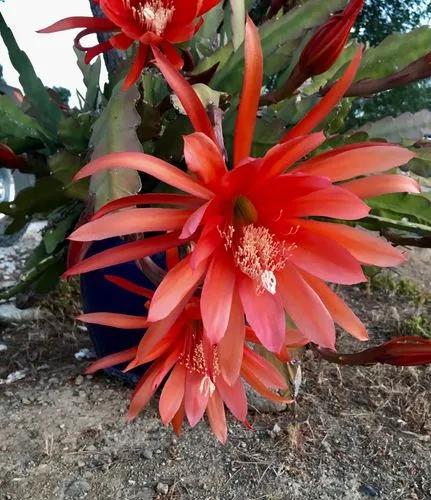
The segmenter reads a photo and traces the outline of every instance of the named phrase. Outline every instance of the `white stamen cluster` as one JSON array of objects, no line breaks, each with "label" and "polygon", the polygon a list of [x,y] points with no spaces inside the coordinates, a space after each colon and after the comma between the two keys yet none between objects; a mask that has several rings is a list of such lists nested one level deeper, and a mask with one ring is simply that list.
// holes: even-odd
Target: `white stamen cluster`
[{"label": "white stamen cluster", "polygon": [[133,0],[123,0],[126,7],[131,10],[136,21],[138,21],[143,27],[159,36],[163,34],[166,28],[173,16],[175,8],[169,0],[149,0],[145,2],[141,1],[137,2],[133,2]]},{"label": "white stamen cluster", "polygon": [[276,291],[277,282],[275,272],[284,268],[291,255],[292,250],[297,246],[294,244],[287,246],[285,242],[276,240],[267,228],[260,226],[256,227],[252,223],[242,228],[242,234],[238,244],[233,254],[235,262],[242,272],[257,282],[257,290],[259,294],[265,290],[274,295]]}]

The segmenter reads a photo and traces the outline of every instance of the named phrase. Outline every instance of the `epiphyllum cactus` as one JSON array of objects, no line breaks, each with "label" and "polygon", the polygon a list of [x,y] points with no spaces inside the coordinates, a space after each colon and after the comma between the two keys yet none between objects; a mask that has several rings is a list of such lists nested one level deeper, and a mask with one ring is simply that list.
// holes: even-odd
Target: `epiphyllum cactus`
[{"label": "epiphyllum cactus", "polygon": [[[138,328],[145,324],[149,328],[138,346],[100,359],[90,366],[86,373],[91,373],[120,363],[129,362],[125,372],[143,364],[150,365],[135,389],[130,406],[128,418],[133,420],[148,403],[158,388],[163,385],[159,402],[159,411],[163,423],[167,425],[171,423],[176,433],[180,433],[181,425],[185,416],[192,428],[198,423],[206,412],[213,432],[222,443],[227,441],[227,429],[224,404],[238,420],[245,423],[248,409],[244,381],[265,398],[282,403],[291,403],[290,399],[279,395],[274,390],[287,390],[286,382],[274,366],[246,345],[237,333],[238,324],[232,322],[222,342],[214,347],[205,332],[200,311],[198,297],[186,297],[179,306],[163,320],[152,324],[147,322],[145,318],[109,313],[92,313],[83,315],[78,318],[85,322],[118,327]],[[108,280],[129,291],[150,299],[153,293],[119,277],[107,276]],[[248,329],[247,340],[251,342],[257,341],[253,333]]]},{"label": "epiphyllum cactus", "polygon": [[[82,262],[67,271],[71,275],[145,256],[191,240],[192,252],[169,271],[152,298],[148,317],[151,322],[162,321],[203,283],[200,304],[205,333],[212,345],[221,342],[231,321],[244,315],[262,344],[270,351],[279,352],[285,340],[286,311],[306,339],[322,347],[335,348],[334,321],[360,340],[367,340],[367,334],[360,320],[325,283],[353,284],[366,280],[360,265],[395,266],[404,261],[404,255],[383,239],[345,224],[313,219],[313,217],[351,221],[367,216],[369,208],[362,199],[390,192],[419,192],[416,181],[397,175],[374,175],[406,163],[415,155],[399,145],[380,143],[357,143],[305,159],[326,140],[322,132],[311,133],[339,101],[351,83],[361,60],[362,50],[358,50],[343,76],[312,111],[261,158],[250,158],[262,81],[262,55],[258,32],[249,19],[246,28],[244,81],[235,129],[232,170],[226,166],[223,147],[217,142],[212,125],[201,102],[189,84],[158,50],[154,49],[157,65],[180,100],[197,132],[185,138],[184,154],[190,175],[159,159],[143,153],[115,153],[93,161],[79,172],[78,179],[106,169],[122,167],[143,171],[191,195],[198,208],[178,204],[178,208],[129,208],[146,202],[135,197],[114,202],[93,220],[77,229],[71,236],[72,240],[89,241],[134,233],[165,231],[166,235],[152,237],[114,249]],[[237,327],[237,334],[243,341],[246,330]],[[232,307],[236,296],[240,298],[238,307]],[[126,207],[130,209],[108,213]]]},{"label": "epiphyllum cactus", "polygon": [[[131,86],[138,78],[148,60],[150,46],[160,48],[175,67],[181,68],[183,64],[182,56],[173,45],[190,40],[203,23],[202,15],[215,6],[220,0],[164,0],[97,0],[107,19],[88,17],[72,17],[61,20],[38,32],[43,33],[50,33],[77,28],[84,28],[75,39],[75,47],[86,52],[85,60],[87,64],[96,56],[112,49],[127,50],[136,40],[138,47],[134,62],[124,84],[125,89]],[[115,33],[108,41],[100,43],[92,47],[83,47],[80,40],[91,33],[110,32]]]}]

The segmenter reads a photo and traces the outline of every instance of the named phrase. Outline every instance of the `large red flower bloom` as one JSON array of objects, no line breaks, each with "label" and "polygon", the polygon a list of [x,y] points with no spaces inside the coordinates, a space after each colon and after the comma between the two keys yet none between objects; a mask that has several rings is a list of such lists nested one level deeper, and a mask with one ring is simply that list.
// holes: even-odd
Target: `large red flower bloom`
[{"label": "large red flower bloom", "polygon": [[159,251],[188,239],[193,240],[193,251],[167,274],[152,299],[149,314],[150,321],[160,321],[169,316],[183,300],[203,283],[200,302],[205,331],[213,345],[219,343],[225,334],[233,313],[233,298],[237,296],[248,323],[266,349],[278,353],[285,339],[286,312],[306,338],[322,347],[333,348],[335,343],[334,321],[360,340],[367,340],[367,334],[360,320],[325,283],[354,284],[365,280],[361,265],[394,266],[404,261],[404,255],[383,239],[351,226],[332,222],[327,219],[356,220],[368,215],[369,209],[362,199],[390,192],[402,191],[419,192],[415,181],[401,175],[379,175],[384,171],[405,164],[415,155],[399,145],[380,143],[359,143],[335,149],[298,163],[325,141],[323,132],[311,133],[337,103],[351,83],[361,60],[362,51],[359,50],[343,76],[312,111],[260,159],[250,157],[262,80],[262,53],[256,28],[249,19],[246,30],[246,58],[244,82],[234,136],[233,169],[229,171],[205,110],[191,87],[158,50],[154,49],[158,66],[184,106],[197,132],[185,138],[185,157],[191,176],[153,156],[140,153],[115,153],[90,163],[76,177],[81,178],[118,165],[143,171],[191,195],[198,208],[192,208],[190,203],[182,208],[131,208],[110,213],[114,210],[145,203],[134,198],[117,201],[103,209],[96,219],[76,230],[71,236],[72,240],[87,241],[132,233],[163,231],[168,234],[134,242],[84,261],[70,270],[68,274],[75,274]]},{"label": "large red flower bloom", "polygon": [[[127,50],[134,42],[138,42],[138,47],[134,63],[124,83],[126,89],[136,81],[145,66],[148,59],[148,50],[150,45],[159,47],[175,67],[181,68],[184,60],[173,45],[190,40],[200,27],[203,21],[201,16],[222,0],[170,0],[97,0],[107,19],[88,17],[72,17],[61,20],[38,32],[43,33],[49,33],[77,28],[84,28],[75,39],[75,46],[81,50],[86,51],[86,63],[90,62],[96,56],[112,49]],[[89,34],[101,32],[113,33],[109,40],[90,47],[83,47],[80,40]]]},{"label": "large red flower bloom", "polygon": [[[113,326],[119,328],[140,328],[148,326],[148,330],[138,346],[103,358],[95,362],[87,371],[88,373],[129,361],[126,371],[149,362],[149,367],[135,389],[127,416],[132,420],[147,405],[157,389],[163,385],[159,402],[160,417],[165,425],[171,424],[178,435],[185,415],[192,428],[201,420],[205,412],[215,435],[222,443],[226,442],[227,430],[224,404],[238,420],[245,423],[248,409],[243,380],[264,397],[273,401],[287,403],[292,401],[272,391],[280,389],[287,390],[286,382],[276,368],[244,343],[244,338],[237,334],[244,330],[243,314],[238,299],[233,300],[232,308],[233,314],[224,339],[218,346],[213,346],[204,331],[198,299],[187,296],[165,319],[149,325],[146,318],[102,312],[82,315],[79,319],[86,322]],[[150,298],[152,293],[120,278],[108,277],[113,282],[132,292]],[[249,340],[254,341],[254,333],[248,332]]]}]

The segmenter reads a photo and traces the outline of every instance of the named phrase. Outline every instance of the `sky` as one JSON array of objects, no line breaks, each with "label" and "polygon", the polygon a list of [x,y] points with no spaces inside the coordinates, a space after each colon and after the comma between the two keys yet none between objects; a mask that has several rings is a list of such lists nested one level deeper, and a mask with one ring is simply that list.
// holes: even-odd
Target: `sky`
[{"label": "sky", "polygon": [[[25,51],[31,60],[38,75],[46,86],[60,86],[68,88],[72,92],[71,105],[77,105],[76,88],[85,96],[85,89],[82,79],[82,75],[76,63],[76,58],[73,48],[73,40],[78,30],[74,30],[50,34],[39,34],[35,31],[63,18],[73,16],[86,16],[91,14],[88,0],[6,0],[0,3],[0,11],[11,28],[21,49]],[[3,67],[3,76],[8,84],[20,88],[18,75],[10,63],[5,46],[0,37],[0,63]],[[91,45],[97,42],[94,34],[84,39],[82,44]]]}]

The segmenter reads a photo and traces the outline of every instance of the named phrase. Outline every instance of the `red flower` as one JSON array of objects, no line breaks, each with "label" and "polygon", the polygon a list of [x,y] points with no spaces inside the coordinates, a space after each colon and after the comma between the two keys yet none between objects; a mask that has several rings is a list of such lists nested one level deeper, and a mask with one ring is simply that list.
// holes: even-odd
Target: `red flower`
[{"label": "red flower", "polygon": [[[127,50],[134,42],[138,42],[138,47],[134,62],[124,84],[125,89],[131,86],[138,78],[148,60],[148,50],[150,45],[159,47],[174,66],[178,68],[182,67],[183,61],[181,56],[173,45],[190,40],[200,27],[203,21],[201,16],[222,0],[171,0],[101,0],[97,2],[107,18],[83,17],[72,17],[61,20],[46,28],[42,29],[38,33],[48,33],[77,28],[85,28],[75,37],[75,47],[87,52],[85,60],[87,64],[95,57],[114,48],[121,50]],[[114,33],[108,41],[100,43],[92,47],[83,47],[80,40],[89,34],[101,32]]]},{"label": "red flower", "polygon": [[0,168],[4,167],[11,169],[16,169],[22,171],[26,171],[28,168],[27,164],[23,157],[15,154],[15,153],[11,148],[4,144],[0,144]]},{"label": "red flower", "polygon": [[299,61],[298,66],[304,76],[304,80],[310,77],[318,75],[328,70],[335,62],[341,53],[348,39],[351,30],[356,20],[364,5],[364,0],[351,0],[343,12],[331,16],[329,20],[319,28],[307,44],[302,53]]},{"label": "red flower", "polygon": [[[205,333],[201,318],[198,299],[186,297],[165,319],[149,325],[146,318],[108,313],[96,313],[83,315],[79,319],[86,322],[113,326],[119,328],[138,328],[149,327],[138,347],[99,359],[86,372],[91,373],[124,362],[129,362],[125,372],[143,364],[151,363],[134,391],[128,414],[128,419],[134,419],[148,403],[158,388],[163,385],[159,403],[160,416],[165,425],[171,424],[178,435],[185,415],[192,428],[201,420],[205,412],[214,433],[221,442],[226,443],[227,430],[224,404],[239,421],[246,423],[247,401],[243,380],[264,397],[277,402],[288,403],[292,401],[279,395],[270,389],[288,389],[280,373],[267,361],[244,344],[244,338],[237,334],[244,330],[243,317],[238,298],[234,299],[232,318],[222,342],[217,346],[213,346]],[[110,280],[132,292],[150,298],[152,293],[122,279],[109,276]]]},{"label": "red flower", "polygon": [[342,354],[326,349],[317,349],[321,356],[328,361],[343,365],[372,365],[378,363],[402,366],[417,366],[431,363],[431,340],[416,336],[404,336],[395,338],[379,346],[365,350],[361,352],[352,354]]},{"label": "red flower", "polygon": [[360,340],[367,340],[365,328],[357,317],[324,282],[351,284],[366,280],[360,265],[393,266],[404,262],[404,255],[383,239],[343,224],[310,219],[314,216],[354,221],[367,215],[370,208],[360,199],[397,191],[419,192],[417,183],[402,176],[383,175],[364,177],[402,165],[415,155],[399,145],[379,143],[359,143],[332,150],[297,163],[325,141],[323,132],[311,133],[337,103],[351,83],[361,60],[360,49],[344,75],[312,111],[260,159],[250,158],[262,80],[262,53],[256,28],[249,19],[246,29],[244,82],[234,136],[233,170],[228,170],[210,122],[199,99],[187,82],[158,50],[154,49],[157,65],[182,103],[196,131],[185,139],[185,159],[192,176],[157,158],[141,153],[115,153],[96,160],[83,168],[76,178],[82,178],[108,168],[124,167],[142,171],[192,195],[191,200],[182,200],[176,208],[129,208],[138,204],[136,198],[126,199],[108,205],[96,219],[76,230],[71,236],[72,240],[88,241],[133,233],[161,231],[168,233],[124,245],[86,260],[68,271],[70,275],[141,257],[190,240],[194,241],[192,253],[170,270],[156,291],[149,312],[150,321],[162,321],[203,283],[200,301],[204,328],[212,344],[218,344],[225,334],[233,313],[233,298],[238,296],[247,321],[265,348],[279,353],[285,340],[285,311],[290,316],[303,336],[320,346],[333,348],[335,341],[334,321]]}]

